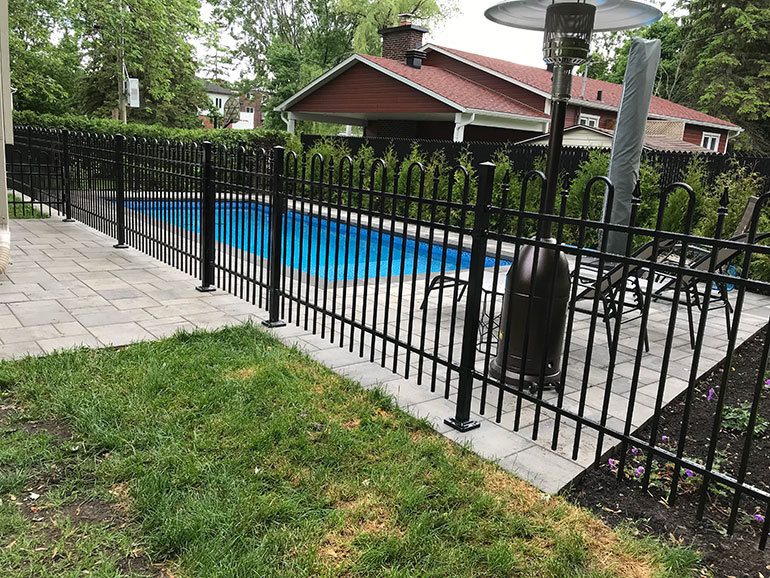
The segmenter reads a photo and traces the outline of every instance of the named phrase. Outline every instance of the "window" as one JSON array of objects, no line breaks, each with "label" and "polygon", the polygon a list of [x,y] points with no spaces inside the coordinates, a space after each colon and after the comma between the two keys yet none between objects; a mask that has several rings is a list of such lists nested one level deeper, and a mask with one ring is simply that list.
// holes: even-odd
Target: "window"
[{"label": "window", "polygon": [[216,97],[215,100],[215,106],[217,109],[221,109],[222,107],[222,98]]},{"label": "window", "polygon": [[581,125],[594,128],[598,128],[599,126],[600,117],[595,115],[580,114],[578,124]]},{"label": "window", "polygon": [[246,114],[247,113],[253,114],[254,112],[254,108],[252,107],[246,107],[245,110]]},{"label": "window", "polygon": [[712,151],[718,152],[719,148],[720,140],[721,135],[717,133],[710,133],[704,132],[702,136],[702,141],[701,146]]}]

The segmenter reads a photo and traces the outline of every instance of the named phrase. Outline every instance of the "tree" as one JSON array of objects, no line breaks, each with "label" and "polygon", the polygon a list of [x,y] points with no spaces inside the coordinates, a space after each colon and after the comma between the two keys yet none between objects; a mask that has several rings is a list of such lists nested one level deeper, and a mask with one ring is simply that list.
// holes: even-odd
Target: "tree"
[{"label": "tree", "polygon": [[682,4],[690,11],[683,21],[683,31],[686,39],[683,54],[683,67],[689,75],[689,104],[712,115],[729,120],[743,127],[746,132],[734,142],[737,149],[770,153],[770,5],[766,2],[739,0],[727,3],[710,0],[693,0]]},{"label": "tree", "polygon": [[453,0],[215,0],[215,18],[232,21],[237,34],[240,55],[248,60],[253,68],[257,83],[265,88],[266,125],[275,128],[284,126],[273,110],[275,106],[296,92],[302,87],[355,52],[380,54],[379,28],[396,24],[398,13],[409,12],[423,21],[434,22],[443,18],[453,4]]},{"label": "tree", "polygon": [[9,0],[9,53],[12,85],[17,91],[14,97],[14,107],[20,110],[30,110],[41,113],[61,114],[69,111],[82,74],[80,70],[77,44],[70,34],[64,33],[57,44],[52,41],[53,30],[62,31],[66,28],[66,14],[61,2],[54,0]]},{"label": "tree", "polygon": [[142,106],[129,112],[131,120],[142,122],[155,122],[173,126],[197,126],[197,109],[207,105],[201,83],[195,78],[196,66],[191,39],[199,30],[200,0],[123,0],[119,2],[108,0],[72,0],[73,17],[86,64],[86,76],[80,96],[80,103],[85,113],[106,116],[117,107],[120,88],[123,76],[122,64],[125,60],[126,72],[140,81]]},{"label": "tree", "polygon": [[622,84],[626,70],[632,37],[661,40],[661,58],[658,70],[654,94],[675,102],[682,102],[687,99],[687,88],[682,66],[682,51],[684,43],[683,33],[677,18],[665,14],[661,20],[640,30],[602,34],[595,42],[595,47],[589,67],[589,74],[592,78]]}]

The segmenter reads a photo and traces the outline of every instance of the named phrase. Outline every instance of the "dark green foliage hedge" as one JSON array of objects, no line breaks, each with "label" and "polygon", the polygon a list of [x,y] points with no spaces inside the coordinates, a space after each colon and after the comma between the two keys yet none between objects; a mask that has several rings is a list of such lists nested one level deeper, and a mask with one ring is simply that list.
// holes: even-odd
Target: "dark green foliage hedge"
[{"label": "dark green foliage hedge", "polygon": [[211,129],[185,129],[169,128],[162,125],[150,125],[135,123],[124,124],[116,120],[75,115],[62,115],[40,114],[29,111],[13,111],[14,125],[65,129],[110,134],[120,134],[151,139],[188,142],[201,142],[207,140],[220,145],[235,146],[242,144],[249,147],[269,147],[277,145],[288,146],[293,135],[285,131],[258,128],[253,130]]}]

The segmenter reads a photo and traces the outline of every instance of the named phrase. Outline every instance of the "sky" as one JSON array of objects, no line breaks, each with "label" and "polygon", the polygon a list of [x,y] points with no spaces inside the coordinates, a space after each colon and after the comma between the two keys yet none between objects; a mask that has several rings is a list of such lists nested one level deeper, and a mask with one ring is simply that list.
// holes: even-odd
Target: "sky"
[{"label": "sky", "polygon": [[516,29],[494,23],[485,18],[484,12],[488,7],[497,3],[493,1],[465,0],[458,0],[456,12],[449,16],[443,23],[433,27],[427,37],[427,41],[435,44],[533,66],[543,66],[542,47],[543,33]]},{"label": "sky", "polygon": [[[542,33],[511,28],[491,22],[484,17],[484,12],[488,7],[498,3],[494,0],[456,0],[457,8],[440,24],[431,26],[430,31],[426,36],[425,41],[470,52],[533,66],[545,67],[542,56]],[[662,10],[667,11],[672,8],[675,0],[665,0]],[[240,76],[239,72],[233,71],[229,80],[237,80]],[[202,15],[206,18],[210,11],[205,5]],[[199,59],[203,55],[199,48]]]}]

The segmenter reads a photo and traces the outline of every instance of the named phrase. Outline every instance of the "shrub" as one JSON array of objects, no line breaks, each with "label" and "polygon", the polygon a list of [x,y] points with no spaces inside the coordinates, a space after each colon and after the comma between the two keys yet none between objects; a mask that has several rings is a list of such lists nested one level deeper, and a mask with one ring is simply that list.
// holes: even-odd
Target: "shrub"
[{"label": "shrub", "polygon": [[169,128],[162,125],[150,125],[135,123],[124,123],[115,120],[75,115],[63,115],[39,114],[32,111],[13,111],[13,118],[15,126],[30,126],[109,134],[120,134],[151,139],[187,142],[201,142],[206,140],[230,147],[242,144],[253,148],[262,147],[268,148],[276,145],[295,146],[299,138],[291,138],[289,132],[259,128],[252,130],[214,129],[187,129]]}]

